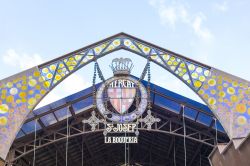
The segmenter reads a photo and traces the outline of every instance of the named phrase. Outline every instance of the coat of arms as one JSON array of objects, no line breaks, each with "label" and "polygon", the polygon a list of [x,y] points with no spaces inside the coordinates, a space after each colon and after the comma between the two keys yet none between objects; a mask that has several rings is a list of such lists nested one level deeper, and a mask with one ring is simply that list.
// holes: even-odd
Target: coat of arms
[{"label": "coat of arms", "polygon": [[[133,65],[131,59],[127,58],[117,58],[112,61],[110,66],[115,76],[109,79],[103,84],[99,88],[96,95],[96,101],[97,107],[101,114],[105,116],[108,120],[119,122],[130,122],[134,120],[138,117],[144,112],[147,107],[147,93],[146,89],[143,84],[142,84],[135,78],[130,75],[131,69],[132,71]],[[140,98],[138,105],[135,106],[135,98],[138,94]],[[113,108],[107,108],[107,105],[111,105]],[[135,109],[131,109],[133,104]]]}]

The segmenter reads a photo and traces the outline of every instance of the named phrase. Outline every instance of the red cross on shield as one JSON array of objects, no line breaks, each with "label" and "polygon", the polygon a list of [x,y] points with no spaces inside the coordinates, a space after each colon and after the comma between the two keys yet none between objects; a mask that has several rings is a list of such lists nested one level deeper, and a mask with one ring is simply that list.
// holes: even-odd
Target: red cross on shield
[{"label": "red cross on shield", "polygon": [[109,87],[107,91],[108,92],[108,96],[112,105],[118,113],[123,114],[129,109],[133,102],[135,97],[136,92],[136,88],[134,87],[129,88],[113,87]]}]

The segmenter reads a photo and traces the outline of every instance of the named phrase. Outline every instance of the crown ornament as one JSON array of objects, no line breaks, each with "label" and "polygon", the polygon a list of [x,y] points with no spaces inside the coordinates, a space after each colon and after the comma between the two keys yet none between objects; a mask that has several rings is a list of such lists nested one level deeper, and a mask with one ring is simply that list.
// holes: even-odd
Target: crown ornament
[{"label": "crown ornament", "polygon": [[134,66],[131,59],[127,58],[115,58],[114,60],[113,58],[111,65],[110,63],[110,67],[112,70],[114,75],[129,75],[131,71]]}]

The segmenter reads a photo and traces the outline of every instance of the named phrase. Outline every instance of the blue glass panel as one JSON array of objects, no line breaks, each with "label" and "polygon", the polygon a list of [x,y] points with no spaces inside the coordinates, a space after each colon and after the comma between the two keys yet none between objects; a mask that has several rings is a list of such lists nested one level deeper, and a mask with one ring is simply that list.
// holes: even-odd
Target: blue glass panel
[{"label": "blue glass panel", "polygon": [[76,113],[82,112],[84,109],[85,108],[91,106],[92,106],[93,102],[93,100],[92,96],[90,97],[89,97],[76,103],[75,103],[72,105],[75,112]]},{"label": "blue glass panel", "polygon": [[165,108],[176,113],[179,113],[180,111],[181,106],[177,103],[173,101],[158,95],[155,96],[155,102],[153,103],[163,108]]},{"label": "blue glass panel", "polygon": [[48,114],[40,118],[44,125],[46,126],[51,125],[57,122],[57,121],[53,114],[51,113],[49,114]]},{"label": "blue glass panel", "polygon": [[25,135],[22,131],[23,130],[20,130],[17,135],[16,138],[19,138]]},{"label": "blue glass panel", "polygon": [[185,107],[185,109],[184,113],[185,117],[189,118],[193,120],[195,120],[196,114],[197,116],[197,111],[188,107]]},{"label": "blue glass panel", "polygon": [[163,94],[177,101],[184,103],[184,104],[187,103],[195,108],[200,109],[207,112],[212,115],[212,111],[205,105],[190,99],[180,95],[168,90],[156,85],[154,85],[154,87],[155,91],[160,92],[158,93]]},{"label": "blue glass panel", "polygon": [[51,109],[50,105],[45,105],[47,106],[44,106],[33,111],[33,112],[35,115],[39,115],[48,111]]},{"label": "blue glass panel", "polygon": [[70,110],[69,112],[68,107],[65,107],[63,108],[56,111],[55,110],[55,114],[57,118],[59,121],[63,120],[67,118],[67,113],[69,118],[71,115]]},{"label": "blue glass panel", "polygon": [[[22,130],[27,134],[28,134],[35,131],[35,120],[25,123],[22,127]],[[38,124],[40,123],[37,123],[36,128],[36,130],[40,130],[41,128],[42,127]]]},{"label": "blue glass panel", "polygon": [[66,104],[64,97],[63,99],[61,99],[50,104],[50,108],[53,109],[63,105]]},{"label": "blue glass panel", "polygon": [[211,126],[210,125],[213,119],[212,118],[212,117],[200,112],[197,119],[197,122],[199,122],[207,126]]}]

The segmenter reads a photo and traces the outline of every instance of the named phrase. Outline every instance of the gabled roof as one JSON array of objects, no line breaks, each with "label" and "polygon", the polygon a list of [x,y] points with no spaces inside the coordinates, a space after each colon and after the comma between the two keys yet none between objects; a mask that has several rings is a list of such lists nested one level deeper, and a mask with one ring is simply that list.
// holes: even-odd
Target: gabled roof
[{"label": "gabled roof", "polygon": [[[34,127],[35,119],[39,118],[37,126],[37,130],[48,127],[57,123],[65,119],[68,110],[68,115],[74,116],[92,107],[92,87],[88,88],[73,94],[52,103],[37,109],[30,113],[27,118],[25,122],[17,136],[19,138],[28,134],[34,132]],[[151,96],[152,104],[160,107],[165,109],[161,111],[167,111],[171,113],[176,115],[180,114],[181,105],[185,105],[185,116],[190,120],[196,123],[205,127],[215,129],[214,116],[211,110],[205,105],[185,97],[156,85],[151,83]],[[219,132],[225,133],[225,132],[218,120],[217,122],[217,128]],[[70,104],[73,108],[73,112],[71,112],[67,109]],[[146,85],[148,83],[145,81],[141,81]],[[95,86],[99,87],[100,83]]]}]

